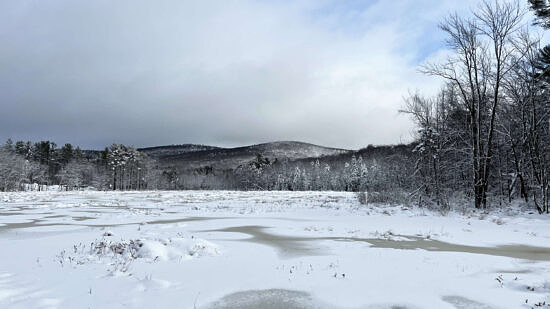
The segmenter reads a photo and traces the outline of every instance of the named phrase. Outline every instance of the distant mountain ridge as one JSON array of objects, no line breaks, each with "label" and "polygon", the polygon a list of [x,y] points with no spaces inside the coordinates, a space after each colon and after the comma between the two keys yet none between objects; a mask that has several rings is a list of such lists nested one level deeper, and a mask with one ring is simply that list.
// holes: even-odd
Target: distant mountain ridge
[{"label": "distant mountain ridge", "polygon": [[310,158],[314,158],[344,154],[354,152],[351,150],[336,148],[326,147],[304,142],[290,141],[278,141],[273,142],[230,148],[226,148],[211,146],[190,144],[162,146],[142,148],[138,150],[142,152],[166,165],[184,165],[188,168],[195,168],[205,166],[211,166],[217,168],[234,168],[255,158],[258,154],[271,159],[283,159],[296,160]]},{"label": "distant mountain ridge", "polygon": [[206,145],[196,144],[182,144],[178,145],[172,145],[160,146],[140,148],[139,147],[138,151],[145,153],[151,157],[160,158],[158,157],[163,157],[191,152],[212,150],[216,149],[220,149],[220,147]]}]

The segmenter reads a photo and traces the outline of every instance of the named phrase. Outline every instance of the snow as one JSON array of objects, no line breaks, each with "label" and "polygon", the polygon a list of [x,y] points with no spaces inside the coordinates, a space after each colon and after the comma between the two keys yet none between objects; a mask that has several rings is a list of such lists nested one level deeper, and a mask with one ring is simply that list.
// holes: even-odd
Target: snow
[{"label": "snow", "polygon": [[386,308],[390,307],[423,308],[531,308],[537,304],[550,303],[550,217],[529,213],[516,207],[488,211],[456,210],[445,215],[408,206],[360,205],[352,193],[326,192],[236,192],[230,191],[106,192],[89,191],[71,192],[44,191],[0,193],[0,308],[255,308]]}]

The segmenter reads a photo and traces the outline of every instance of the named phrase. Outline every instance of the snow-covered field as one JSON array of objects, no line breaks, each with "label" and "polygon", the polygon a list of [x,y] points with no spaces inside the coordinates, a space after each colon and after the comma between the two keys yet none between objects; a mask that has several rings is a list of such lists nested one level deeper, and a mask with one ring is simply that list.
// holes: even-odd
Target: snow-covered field
[{"label": "snow-covered field", "polygon": [[229,192],[225,191],[139,192],[86,192],[46,192],[0,193],[0,308],[345,308],[528,308],[550,303],[550,217],[511,210],[488,212],[452,212],[445,216],[418,208],[360,205],[352,193],[318,192]]}]

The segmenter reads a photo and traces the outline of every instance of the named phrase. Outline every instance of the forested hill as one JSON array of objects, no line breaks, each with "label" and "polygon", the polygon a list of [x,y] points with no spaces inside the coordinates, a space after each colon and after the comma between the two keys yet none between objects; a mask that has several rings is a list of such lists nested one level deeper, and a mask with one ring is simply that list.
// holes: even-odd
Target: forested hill
[{"label": "forested hill", "polygon": [[218,169],[232,169],[237,167],[256,158],[259,155],[266,158],[281,160],[282,159],[294,160],[315,158],[353,153],[349,150],[320,146],[308,143],[293,141],[280,141],[274,142],[231,148],[224,148],[211,146],[187,144],[183,145],[162,146],[137,149],[140,151],[157,160],[163,165],[171,165],[186,168],[197,168],[205,166],[209,166]]},{"label": "forested hill", "polygon": [[369,186],[378,190],[394,190],[393,184],[402,186],[415,181],[400,175],[413,175],[411,168],[412,145],[388,146],[371,146],[357,151],[326,147],[300,142],[274,142],[234,148],[224,148],[194,144],[163,146],[138,149],[131,146],[114,144],[102,150],[82,150],[68,143],[60,147],[51,141],[28,142],[8,140],[0,149],[0,179],[4,180],[0,185],[0,191],[24,190],[31,184],[42,186],[58,185],[68,190],[86,187],[105,190],[228,189],[261,190],[334,190],[357,191]]},{"label": "forested hill", "polygon": [[167,157],[175,156],[180,155],[185,153],[207,151],[211,151],[221,149],[220,147],[204,145],[196,144],[182,144],[180,145],[176,145],[158,146],[152,147],[138,148],[138,151],[142,152],[153,158],[159,159]]}]

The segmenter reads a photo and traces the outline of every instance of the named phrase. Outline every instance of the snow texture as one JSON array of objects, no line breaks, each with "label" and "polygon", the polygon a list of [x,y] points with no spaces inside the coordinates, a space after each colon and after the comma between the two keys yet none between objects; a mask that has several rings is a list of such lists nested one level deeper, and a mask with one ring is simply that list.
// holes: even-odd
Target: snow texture
[{"label": "snow texture", "polygon": [[0,308],[328,308],[528,308],[550,303],[550,218],[513,208],[480,212],[465,210],[444,215],[410,207],[361,205],[352,193],[324,192],[241,192],[219,191],[141,192],[66,192],[46,191],[39,192],[0,193]]}]

